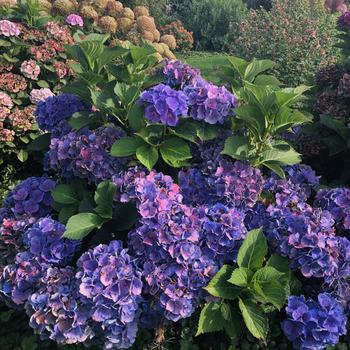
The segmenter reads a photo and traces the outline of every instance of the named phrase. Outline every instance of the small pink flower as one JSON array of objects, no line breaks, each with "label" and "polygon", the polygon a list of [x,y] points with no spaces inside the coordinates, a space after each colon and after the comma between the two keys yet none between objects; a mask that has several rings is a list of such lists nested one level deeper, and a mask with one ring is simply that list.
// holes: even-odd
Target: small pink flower
[{"label": "small pink flower", "polygon": [[43,88],[39,89],[33,89],[30,94],[30,99],[32,103],[36,104],[50,97],[54,96],[54,93],[48,88]]},{"label": "small pink flower", "polygon": [[66,23],[73,26],[78,26],[83,27],[84,23],[83,18],[76,14],[69,14],[66,19]]},{"label": "small pink flower", "polygon": [[16,25],[16,24],[7,20],[0,20],[0,34],[5,36],[8,37],[13,36],[17,36],[20,34],[20,30]]},{"label": "small pink flower", "polygon": [[4,92],[0,92],[0,106],[3,107],[7,107],[11,109],[13,106],[13,102],[11,98],[8,94]]},{"label": "small pink flower", "polygon": [[37,80],[41,70],[40,69],[39,65],[37,64],[35,60],[29,60],[27,61],[23,61],[20,69],[22,74],[27,78],[34,79],[32,80]]}]

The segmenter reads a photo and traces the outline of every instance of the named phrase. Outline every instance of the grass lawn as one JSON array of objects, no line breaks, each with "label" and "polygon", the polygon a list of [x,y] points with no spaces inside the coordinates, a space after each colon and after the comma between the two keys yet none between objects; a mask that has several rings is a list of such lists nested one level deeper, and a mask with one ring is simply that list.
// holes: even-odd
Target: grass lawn
[{"label": "grass lawn", "polygon": [[177,54],[177,58],[182,61],[185,62],[191,66],[201,69],[201,73],[204,78],[214,83],[218,84],[221,82],[220,75],[220,67],[225,66],[230,66],[230,65],[227,59],[229,56],[227,55],[209,52],[192,52],[184,54]]}]

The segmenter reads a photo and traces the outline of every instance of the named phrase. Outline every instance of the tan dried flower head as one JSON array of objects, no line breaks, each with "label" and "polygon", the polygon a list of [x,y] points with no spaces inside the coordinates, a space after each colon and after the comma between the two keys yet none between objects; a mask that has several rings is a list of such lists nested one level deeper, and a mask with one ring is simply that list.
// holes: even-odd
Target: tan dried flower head
[{"label": "tan dried flower head", "polygon": [[75,11],[75,4],[70,0],[55,0],[53,4],[53,11],[62,14],[67,15]]},{"label": "tan dried flower head", "polygon": [[149,16],[149,10],[144,6],[136,6],[133,10],[134,13],[136,18],[142,16]]},{"label": "tan dried flower head", "polygon": [[122,12],[122,17],[128,18],[132,20],[136,19],[135,18],[134,12],[129,8],[127,7],[125,7]]},{"label": "tan dried flower head", "polygon": [[[163,44],[155,43],[154,43],[151,45],[155,48],[158,53],[162,55],[163,53],[164,55],[165,49],[162,45]],[[168,48],[167,48],[168,50],[170,49]]]},{"label": "tan dried flower head", "polygon": [[160,33],[156,28],[153,32],[154,38],[155,41],[158,42],[160,41],[161,34]]},{"label": "tan dried flower head", "polygon": [[147,16],[141,16],[136,19],[136,21],[137,25],[140,32],[148,31],[153,32],[156,30],[156,26],[155,23],[154,18]]},{"label": "tan dried flower head", "polygon": [[104,16],[99,19],[98,26],[105,32],[115,34],[117,30],[117,23],[116,19],[110,16]]},{"label": "tan dried flower head", "polygon": [[1,6],[12,8],[16,6],[17,4],[17,0],[0,0],[0,6],[3,7]]},{"label": "tan dried flower head", "polygon": [[166,44],[167,44],[168,47],[173,50],[176,48],[176,40],[174,36],[172,35],[167,34],[162,36],[161,35],[160,41]]},{"label": "tan dried flower head", "polygon": [[172,60],[176,59],[176,57],[173,52],[172,52],[169,50],[165,50],[164,55],[165,57]]},{"label": "tan dried flower head", "polygon": [[133,21],[131,19],[124,17],[123,17],[118,20],[118,28],[124,33],[128,32],[133,26]]},{"label": "tan dried flower head", "polygon": [[144,39],[149,41],[152,42],[154,41],[154,36],[152,32],[148,31],[145,31],[141,33],[141,34]]},{"label": "tan dried flower head", "polygon": [[98,18],[99,17],[98,14],[95,9],[91,6],[85,5],[86,6],[82,6],[80,10],[80,13],[84,19],[91,20],[95,22]]},{"label": "tan dried flower head", "polygon": [[109,0],[107,3],[106,10],[106,14],[111,16],[117,18],[121,16],[123,11],[123,6],[121,2],[113,0]]},{"label": "tan dried flower head", "polygon": [[49,13],[50,12],[52,8],[52,4],[47,0],[39,0],[39,4],[42,8],[45,11]]},{"label": "tan dried flower head", "polygon": [[105,11],[107,7],[108,1],[109,0],[95,0],[92,5],[95,9],[100,15],[104,14]]}]

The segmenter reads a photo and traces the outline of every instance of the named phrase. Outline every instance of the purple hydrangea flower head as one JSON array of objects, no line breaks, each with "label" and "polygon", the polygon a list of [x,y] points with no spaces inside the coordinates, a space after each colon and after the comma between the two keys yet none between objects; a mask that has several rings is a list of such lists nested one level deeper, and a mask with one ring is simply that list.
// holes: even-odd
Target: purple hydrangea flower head
[{"label": "purple hydrangea flower head", "polygon": [[128,161],[128,158],[122,158],[112,157],[109,153],[113,144],[119,139],[126,135],[122,129],[110,126],[107,126],[91,131],[86,128],[77,132],[73,131],[59,138],[53,138],[51,141],[47,167],[59,173],[62,177],[70,179],[74,176],[87,179],[91,183],[109,179],[122,170]]},{"label": "purple hydrangea flower head", "polygon": [[65,226],[57,221],[50,218],[49,216],[41,219],[28,230],[25,235],[25,239],[29,252],[39,258],[40,260],[52,265],[58,265],[63,266],[69,263],[72,259],[80,246],[80,240],[71,240],[63,237],[65,230]]},{"label": "purple hydrangea flower head", "polygon": [[339,15],[337,22],[340,27],[346,28],[350,28],[350,13],[349,11],[345,11],[340,17]]},{"label": "purple hydrangea flower head", "polygon": [[170,87],[164,84],[160,84],[142,93],[140,97],[140,103],[145,106],[145,117],[150,121],[154,123],[160,123],[171,126],[177,126],[180,116],[186,116],[188,111],[185,94],[183,92],[174,90]]},{"label": "purple hydrangea flower head", "polygon": [[67,23],[72,26],[78,26],[82,27],[84,26],[84,22],[81,16],[80,16],[76,14],[69,14],[66,19],[66,23]]},{"label": "purple hydrangea flower head", "polygon": [[203,234],[205,238],[206,244],[212,252],[213,255],[216,259],[224,261],[235,261],[239,248],[245,237],[247,232],[244,222],[244,215],[240,212],[234,209],[230,209],[222,204],[215,204],[214,206],[210,207],[206,210],[206,218],[203,225]]},{"label": "purple hydrangea flower head", "polygon": [[0,20],[0,34],[7,37],[15,36],[17,37],[21,33],[20,29],[16,26],[16,24],[10,21],[6,20]]},{"label": "purple hydrangea flower head", "polygon": [[29,228],[35,223],[36,219],[34,218],[28,218],[16,219],[11,217],[9,218],[4,218],[0,223],[0,271],[2,271],[4,266],[14,263],[16,254],[20,252],[25,250],[25,246],[23,240],[25,231]]},{"label": "purple hydrangea flower head", "polygon": [[187,97],[187,101],[189,109],[189,116],[196,120],[204,121],[210,124],[223,124],[229,116],[234,116],[233,108],[237,105],[237,98],[224,87],[220,87],[202,80],[198,80],[192,85],[187,86],[184,88],[184,92]]},{"label": "purple hydrangea flower head", "polygon": [[121,349],[127,348],[131,346],[135,340],[137,331],[137,326],[139,314],[139,305],[142,301],[141,294],[142,288],[141,273],[138,269],[135,261],[122,246],[122,242],[118,241],[113,241],[108,245],[100,245],[83,254],[77,263],[78,271],[76,275],[78,280],[79,292],[89,303],[92,314],[92,320],[96,323],[96,327],[100,327],[104,330],[105,344],[105,348],[108,349],[114,347]]},{"label": "purple hydrangea flower head", "polygon": [[288,305],[286,308],[287,317],[282,323],[282,328],[285,335],[293,344],[294,349],[301,350],[322,350],[331,345],[336,345],[339,341],[339,337],[346,334],[346,327],[347,319],[340,303],[327,293],[323,293],[318,295],[317,301],[310,299],[306,300],[304,296],[290,296],[288,300]]},{"label": "purple hydrangea flower head", "polygon": [[17,305],[23,305],[31,294],[39,288],[40,284],[40,280],[48,266],[44,263],[38,260],[37,257],[27,252],[18,253],[14,264],[8,265],[5,267],[0,278],[0,292],[2,295],[5,302],[10,303],[12,302]]},{"label": "purple hydrangea flower head", "polygon": [[185,64],[178,60],[166,60],[165,65],[163,68],[162,73],[165,78],[165,84],[175,89],[183,89],[185,86],[193,84],[197,80],[202,79],[200,75],[200,71],[198,69],[188,66],[190,65]]},{"label": "purple hydrangea flower head", "polygon": [[317,193],[315,201],[315,205],[320,207],[325,210],[329,211],[338,225],[340,229],[350,230],[350,189],[346,188],[335,188],[333,189],[322,189]]},{"label": "purple hydrangea flower head", "polygon": [[[55,131],[59,133],[58,127],[60,122],[65,121],[75,113],[78,112],[91,111],[91,106],[79,99],[77,96],[69,94],[61,94],[61,95],[49,97],[46,99],[38,103],[35,113],[36,119],[40,129],[46,131],[51,132]],[[61,133],[62,136],[65,133]]]},{"label": "purple hydrangea flower head", "polygon": [[45,177],[30,177],[25,180],[14,188],[7,197],[3,205],[10,210],[16,218],[22,218],[23,216],[39,218],[48,215],[52,209],[53,200],[51,195],[51,191],[55,186],[55,181],[49,179]]},{"label": "purple hydrangea flower head", "polygon": [[60,344],[74,344],[84,342],[92,338],[94,334],[91,325],[91,311],[89,305],[84,303],[78,291],[77,281],[75,277],[75,270],[70,267],[63,268],[49,267],[45,272],[41,280],[41,284],[37,291],[29,296],[25,306],[26,311],[30,319],[29,324],[34,330],[43,340],[50,339]]}]

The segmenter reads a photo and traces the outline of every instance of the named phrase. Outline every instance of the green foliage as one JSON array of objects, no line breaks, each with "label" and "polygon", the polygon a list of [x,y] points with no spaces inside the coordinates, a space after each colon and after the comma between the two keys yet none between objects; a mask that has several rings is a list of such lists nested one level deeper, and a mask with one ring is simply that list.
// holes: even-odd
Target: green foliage
[{"label": "green foliage", "polygon": [[235,46],[234,42],[239,30],[239,24],[242,18],[246,15],[247,9],[245,4],[240,0],[192,0],[189,5],[186,18],[183,18],[184,24],[189,30],[193,32],[195,40],[195,48],[200,49],[219,51],[233,51]]},{"label": "green foliage", "polygon": [[[254,166],[264,166],[277,173],[280,177],[284,177],[282,166],[295,164],[300,162],[300,156],[289,143],[283,139],[284,133],[294,127],[312,121],[309,117],[292,106],[303,99],[303,93],[310,88],[302,85],[295,88],[280,88],[278,80],[273,76],[265,73],[274,68],[275,64],[269,60],[264,60],[248,62],[236,57],[229,57],[231,67],[224,70],[236,94],[243,102],[240,107],[235,109],[236,116],[233,122],[233,130],[237,131],[234,136],[230,137],[226,140],[224,149],[222,153],[236,159],[249,161]],[[241,129],[247,130],[242,134]]]},{"label": "green foliage", "polygon": [[263,267],[267,252],[267,241],[261,229],[249,231],[238,253],[237,261],[238,267],[236,268],[225,264],[214,277],[205,289],[213,296],[221,298],[220,302],[211,302],[202,309],[199,321],[197,335],[224,330],[231,337],[239,337],[239,333],[233,335],[229,322],[233,322],[232,326],[236,330],[243,320],[246,327],[255,338],[265,340],[268,334],[269,326],[269,313],[276,309],[280,310],[285,304],[291,290],[291,272],[287,260],[277,255],[272,256]]},{"label": "green foliage", "polygon": [[333,47],[336,41],[336,16],[329,13],[325,7],[323,0],[310,1],[306,0],[272,0],[272,7],[270,11],[264,9],[252,10],[248,16],[242,20],[239,36],[235,39],[236,53],[247,59],[258,59],[269,58],[277,63],[275,70],[278,78],[287,85],[296,85],[310,81],[320,66],[333,62],[338,50]]},{"label": "green foliage", "polygon": [[18,6],[14,10],[17,19],[23,20],[26,23],[31,27],[40,27],[50,20],[52,18],[49,16],[42,16],[42,12],[44,8],[39,0],[18,0]]}]

